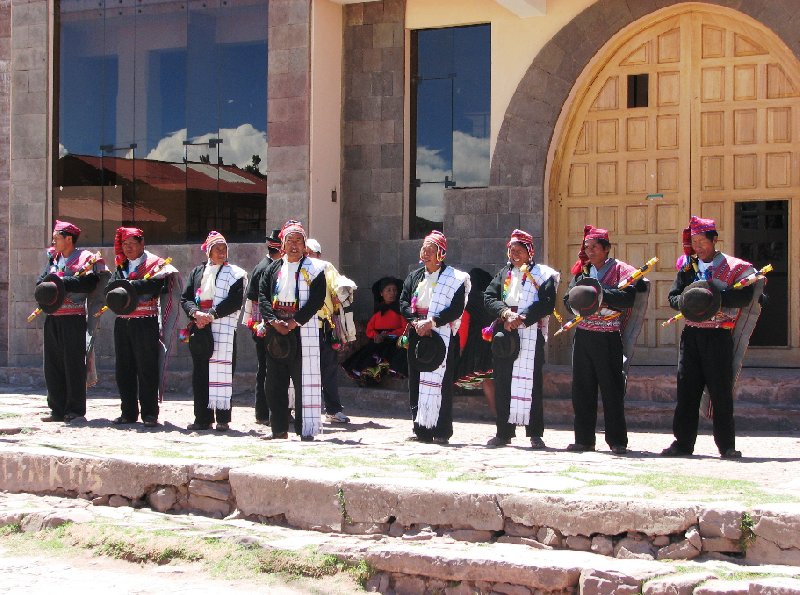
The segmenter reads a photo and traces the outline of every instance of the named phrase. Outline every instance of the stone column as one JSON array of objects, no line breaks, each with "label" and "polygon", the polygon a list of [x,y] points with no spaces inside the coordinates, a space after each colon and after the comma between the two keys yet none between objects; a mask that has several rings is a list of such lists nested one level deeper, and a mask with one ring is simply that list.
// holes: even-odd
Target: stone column
[{"label": "stone column", "polygon": [[[0,229],[7,230],[9,223],[9,195],[10,185],[9,156],[10,148],[7,141],[10,133],[10,108],[11,72],[11,0],[0,0],[0,139],[7,139],[0,144]],[[8,321],[9,260],[8,244],[0,242],[0,319]],[[7,366],[8,356],[8,324],[0,326],[0,366]]]},{"label": "stone column", "polygon": [[[10,178],[8,198],[8,232],[10,251],[6,258],[0,255],[0,262],[7,263],[7,273],[1,277],[8,278],[8,309],[7,313],[8,351],[7,365],[16,366],[41,365],[41,323],[26,323],[26,316],[34,308],[33,293],[33,279],[43,265],[43,256],[51,220],[48,201],[49,172],[48,168],[50,144],[48,135],[49,59],[48,49],[50,8],[45,0],[11,0],[11,36],[10,161]],[[4,28],[0,34],[8,36],[8,28]]]}]

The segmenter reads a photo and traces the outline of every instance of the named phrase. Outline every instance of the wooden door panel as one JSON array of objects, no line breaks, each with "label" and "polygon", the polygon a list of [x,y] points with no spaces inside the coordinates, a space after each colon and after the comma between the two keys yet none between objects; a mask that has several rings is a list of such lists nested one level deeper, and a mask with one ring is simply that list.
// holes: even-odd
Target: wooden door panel
[{"label": "wooden door panel", "polygon": [[[567,116],[554,162],[551,206],[550,259],[566,282],[580,243],[585,223],[609,229],[614,246],[611,253],[637,267],[654,255],[661,260],[648,276],[654,285],[637,355],[635,364],[675,364],[680,324],[660,326],[675,313],[668,307],[667,294],[675,277],[674,262],[682,252],[681,231],[692,213],[717,220],[720,248],[733,251],[734,207],[737,201],[790,200],[789,214],[795,229],[800,221],[800,103],[800,65],[788,49],[763,26],[731,9],[690,5],[662,11],[626,39],[613,43],[613,49],[586,73],[585,86],[579,90]],[[790,350],[759,349],[748,355],[748,361],[800,365],[800,313],[790,312]],[[641,82],[646,74],[648,83],[648,104],[628,106],[631,77]],[[550,347],[554,361],[569,362],[569,341],[555,341]],[[790,295],[798,296],[800,279],[793,275],[789,279]],[[790,237],[792,253],[800,253],[800,239]]]}]

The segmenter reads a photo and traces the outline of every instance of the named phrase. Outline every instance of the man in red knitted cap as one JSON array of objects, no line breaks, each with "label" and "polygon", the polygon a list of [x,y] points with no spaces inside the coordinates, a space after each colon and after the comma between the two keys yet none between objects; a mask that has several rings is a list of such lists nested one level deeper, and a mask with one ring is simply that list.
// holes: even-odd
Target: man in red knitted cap
[{"label": "man in red knitted cap", "polygon": [[160,257],[146,250],[141,229],[133,227],[121,227],[116,230],[114,246],[116,267],[110,283],[105,289],[106,305],[117,314],[114,327],[114,340],[116,360],[116,380],[121,400],[121,415],[113,420],[114,425],[136,424],[140,414],[144,426],[153,427],[158,426],[159,404],[163,377],[161,364],[165,363],[168,347],[174,342],[179,290],[174,297],[171,292],[180,282],[177,269]]},{"label": "man in red knitted cap", "polygon": [[[410,402],[414,435],[409,440],[447,444],[453,432],[452,415],[452,388],[458,353],[458,330],[470,288],[469,275],[444,263],[448,243],[445,235],[438,231],[433,231],[424,239],[420,252],[420,263],[424,265],[413,271],[406,277],[400,299],[400,311],[411,327],[408,344],[409,354],[409,380]],[[425,337],[437,337],[444,345],[444,357],[440,360],[436,357],[426,364],[420,365],[418,344],[423,345]]]},{"label": "man in red knitted cap", "polygon": [[519,351],[505,358],[493,344],[493,372],[495,384],[496,420],[496,435],[488,441],[487,446],[496,447],[508,445],[515,434],[516,426],[524,426],[533,449],[545,449],[543,438],[544,425],[543,414],[543,380],[542,369],[548,317],[554,310],[559,273],[552,268],[534,261],[533,236],[516,228],[507,243],[508,264],[500,269],[484,293],[484,300],[487,310],[496,318],[495,327],[496,332],[515,333],[519,336]]},{"label": "man in red knitted cap", "polygon": [[[577,452],[594,451],[596,442],[597,400],[599,387],[603,404],[606,442],[614,454],[623,455],[627,452],[628,439],[624,408],[624,397],[626,388],[625,355],[623,348],[622,333],[636,299],[637,290],[645,292],[646,286],[641,282],[620,290],[617,285],[635,270],[631,265],[609,256],[611,245],[608,230],[587,225],[578,258],[571,271],[574,276],[569,286],[570,292],[563,298],[568,308],[583,316],[583,320],[578,324],[573,345],[572,395],[575,441],[566,448],[570,451]],[[587,308],[576,311],[577,296],[584,297],[591,295]]]},{"label": "man in red knitted cap", "polygon": [[313,441],[322,430],[322,402],[319,341],[317,313],[324,303],[326,292],[326,283],[323,262],[306,255],[306,233],[299,221],[288,220],[280,231],[282,257],[271,264],[262,275],[259,287],[259,306],[262,318],[268,325],[266,338],[267,357],[266,395],[270,410],[272,434],[265,439],[287,439],[289,425],[288,396],[290,379],[294,388],[295,410],[294,431],[305,441]]},{"label": "man in red knitted cap", "polygon": [[[715,444],[723,458],[741,458],[741,452],[735,449],[735,430],[733,412],[733,388],[738,367],[734,365],[734,334],[741,311],[753,302],[755,284],[733,290],[735,283],[754,272],[752,264],[716,250],[718,234],[714,220],[691,216],[690,225],[683,232],[684,255],[676,262],[677,274],[668,296],[671,307],[684,313],[686,323],[681,334],[677,382],[677,403],[673,421],[674,442],[662,452],[662,456],[688,456],[693,454],[698,430],[699,410],[704,387],[707,387],[713,409],[713,431]],[[714,304],[701,313],[703,304]],[[744,346],[749,340],[749,334],[744,340]]]},{"label": "man in red knitted cap", "polygon": [[53,230],[51,247],[47,251],[48,261],[37,282],[35,295],[40,308],[47,314],[44,325],[44,373],[48,392],[47,399],[51,414],[41,419],[47,422],[72,422],[85,421],[86,408],[87,362],[92,367],[93,355],[87,347],[87,304],[101,281],[108,273],[105,264],[98,254],[75,247],[82,231],[72,223],[57,220]]}]

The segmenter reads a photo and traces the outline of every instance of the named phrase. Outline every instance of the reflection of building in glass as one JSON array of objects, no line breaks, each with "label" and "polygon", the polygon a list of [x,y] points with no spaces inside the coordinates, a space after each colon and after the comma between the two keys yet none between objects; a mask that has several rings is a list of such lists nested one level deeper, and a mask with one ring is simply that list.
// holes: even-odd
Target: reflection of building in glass
[{"label": "reflection of building in glass", "polygon": [[59,159],[58,166],[63,185],[53,190],[54,209],[62,219],[81,222],[83,233],[92,237],[113,237],[114,231],[121,222],[133,221],[147,229],[148,241],[152,243],[177,243],[178,237],[189,241],[202,240],[210,228],[222,227],[238,241],[260,241],[264,235],[261,226],[266,217],[267,182],[265,177],[233,166],[198,162],[172,163],[142,159],[131,160],[122,158],[68,155]]},{"label": "reflection of building in glass", "polygon": [[411,148],[415,165],[414,183],[411,188],[413,209],[411,236],[422,236],[434,228],[442,229],[444,218],[444,189],[454,187],[487,187],[489,180],[489,125],[491,68],[490,25],[413,31],[412,37],[412,116],[411,129],[414,135]]},{"label": "reflection of building in glass", "polygon": [[[96,8],[78,0],[65,0],[59,3],[59,48],[60,52],[58,130],[59,161],[54,170],[54,217],[67,218],[66,207],[91,196],[97,208],[83,216],[73,212],[70,216],[79,224],[87,225],[86,241],[108,245],[119,223],[147,223],[151,241],[186,242],[201,238],[209,228],[219,229],[235,241],[259,240],[265,228],[266,183],[253,184],[254,188],[231,192],[226,178],[234,165],[242,169],[257,155],[265,172],[267,144],[267,2],[256,0],[214,3],[192,3],[169,1],[142,3],[124,0]],[[190,165],[188,170],[177,162],[222,164],[216,172],[200,173]],[[146,221],[149,213],[168,213],[168,222]],[[73,183],[89,175],[96,177],[90,185]],[[240,171],[244,181],[254,177]],[[219,184],[205,187],[219,176]]]}]

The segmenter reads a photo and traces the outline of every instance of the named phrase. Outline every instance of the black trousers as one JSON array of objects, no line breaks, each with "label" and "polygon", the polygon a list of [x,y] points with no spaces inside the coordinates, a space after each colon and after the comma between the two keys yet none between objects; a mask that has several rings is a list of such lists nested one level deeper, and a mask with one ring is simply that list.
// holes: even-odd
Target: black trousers
[{"label": "black trousers", "polygon": [[330,415],[334,415],[343,410],[339,396],[338,385],[338,364],[337,353],[331,346],[329,342],[324,339],[324,334],[322,329],[320,329],[320,365],[322,392],[326,413]]},{"label": "black trousers", "polygon": [[[209,360],[192,356],[193,364],[192,381],[194,401],[194,410],[195,424],[204,425],[209,425],[215,422],[220,423],[230,423],[232,416],[232,408],[233,404],[231,399],[231,409],[226,410],[220,409],[215,410],[209,408]],[[236,348],[234,339],[234,344],[232,356],[232,372],[235,372],[236,358]]]},{"label": "black trousers", "polygon": [[141,418],[158,418],[159,412],[158,396],[159,384],[159,353],[160,349],[158,317],[130,318],[116,317],[114,329],[114,340],[116,359],[116,380],[121,400],[121,415],[130,420],[137,420],[141,409]]},{"label": "black trousers", "polygon": [[298,330],[294,330],[290,334],[297,342],[296,356],[290,360],[278,360],[273,358],[267,350],[266,357],[267,364],[266,375],[266,396],[271,414],[271,426],[273,435],[288,432],[288,417],[289,413],[288,400],[288,388],[291,379],[294,389],[295,401],[294,406],[295,410],[294,429],[297,435],[302,435],[302,361],[301,338]]},{"label": "black trousers", "polygon": [[267,353],[264,338],[253,335],[253,339],[256,347],[257,363],[257,367],[255,393],[255,416],[256,420],[270,420],[270,410],[267,401],[266,393],[267,363]]},{"label": "black trousers", "polygon": [[[496,436],[502,439],[511,439],[516,434],[516,425],[508,423],[510,412],[512,376],[514,360],[493,360],[493,375],[495,382],[496,430]],[[542,367],[544,359],[544,346],[545,342],[541,330],[538,330],[534,358],[534,372],[532,392],[532,402],[529,423],[525,428],[527,437],[542,437],[544,429],[543,398],[543,374]]]},{"label": "black trousers", "polygon": [[623,371],[623,356],[620,332],[608,332],[590,331],[578,328],[575,334],[573,348],[572,398],[574,414],[574,430],[576,443],[594,447],[596,440],[595,435],[597,416],[597,394],[599,386],[602,397],[604,416],[606,443],[610,446],[627,446],[628,441],[624,407],[626,380]]},{"label": "black trousers", "polygon": [[48,406],[55,417],[62,417],[67,414],[82,416],[86,415],[86,335],[87,323],[84,315],[57,316],[47,315],[44,324],[44,373],[48,392],[47,399]]},{"label": "black trousers", "polygon": [[[429,440],[435,437],[449,439],[453,434],[453,418],[452,414],[453,396],[453,386],[455,370],[459,354],[458,336],[452,336],[448,348],[445,372],[442,382],[441,396],[442,395],[439,417],[436,424],[433,428],[426,428],[414,422],[413,427],[414,434],[420,439]],[[419,399],[419,387],[420,373],[410,365],[408,377],[409,385],[411,418],[415,419],[417,414]]]},{"label": "black trousers", "polygon": [[713,408],[713,428],[714,440],[721,454],[730,448],[735,448],[735,426],[733,412],[733,376],[732,372],[733,342],[731,330],[722,329],[702,329],[686,326],[681,334],[680,351],[677,378],[677,404],[673,421],[673,433],[680,448],[687,453],[693,453],[698,430],[699,407],[704,387],[707,386]]}]

